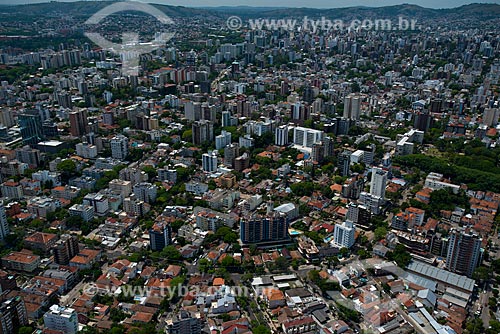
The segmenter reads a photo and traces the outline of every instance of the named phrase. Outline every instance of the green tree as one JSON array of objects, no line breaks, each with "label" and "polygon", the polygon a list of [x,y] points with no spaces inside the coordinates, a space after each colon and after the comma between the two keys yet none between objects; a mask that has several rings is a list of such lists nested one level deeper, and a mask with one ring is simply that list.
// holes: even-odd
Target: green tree
[{"label": "green tree", "polygon": [[395,261],[399,267],[404,268],[406,268],[411,261],[411,257],[410,253],[406,250],[406,248],[403,244],[399,244],[395,247],[394,251],[390,252],[387,253],[387,258],[392,261]]},{"label": "green tree", "polygon": [[277,258],[275,262],[275,266],[281,271],[287,271],[289,266],[290,265],[288,260],[285,257],[281,256]]},{"label": "green tree", "polygon": [[485,328],[484,328],[482,319],[480,318],[475,318],[467,320],[466,329],[468,334],[482,334],[485,332]]},{"label": "green tree", "polygon": [[339,251],[339,255],[343,256],[341,257],[346,257],[349,253],[349,249],[345,247],[342,247]]},{"label": "green tree", "polygon": [[57,170],[61,172],[61,178],[66,182],[74,175],[76,174],[76,165],[74,161],[70,159],[65,159],[56,166]]},{"label": "green tree", "polygon": [[82,217],[78,216],[70,216],[66,219],[66,223],[68,227],[81,227],[84,223],[84,221]]},{"label": "green tree", "polygon": [[255,327],[252,329],[252,333],[257,334],[269,334],[271,333],[270,329],[266,326],[262,325],[257,325],[259,326]]},{"label": "green tree", "polygon": [[[80,333],[85,334],[99,334],[99,330],[95,327],[87,326],[85,326]],[[32,331],[31,331],[28,333],[25,334],[31,334],[34,332]]]},{"label": "green tree", "polygon": [[74,161],[70,159],[65,159],[57,165],[57,170],[62,172],[66,172],[71,174],[76,172],[76,165]]},{"label": "green tree", "polygon": [[205,258],[203,258],[199,260],[198,265],[198,270],[201,272],[205,273],[207,272],[213,267],[212,262]]},{"label": "green tree", "polygon": [[358,312],[352,309],[337,302],[336,303],[336,307],[339,312],[339,314],[340,318],[346,321],[352,321],[356,323],[359,323],[361,316]]},{"label": "green tree", "polygon": [[152,166],[148,166],[150,165],[143,167],[142,170],[148,175],[148,179],[151,181],[152,180],[157,176],[157,172],[155,168]]},{"label": "green tree", "polygon": [[311,196],[313,191],[314,191],[314,184],[311,182],[301,182],[299,183],[295,183],[290,186],[291,189],[293,193],[297,196]]},{"label": "green tree", "polygon": [[238,237],[237,233],[232,230],[229,227],[223,226],[218,229],[217,228],[216,234],[215,234],[218,239],[222,239],[225,243],[229,243],[231,244],[235,243],[238,239]]},{"label": "green tree", "polygon": [[221,261],[221,265],[225,268],[232,267],[236,265],[237,264],[235,260],[232,256],[227,256]]},{"label": "green tree", "polygon": [[483,266],[477,267],[473,274],[473,277],[475,280],[484,281],[488,279],[490,271],[489,270],[489,269]]},{"label": "green tree", "polygon": [[374,236],[377,241],[381,240],[385,238],[387,234],[387,229],[384,227],[377,227],[374,232]]},{"label": "green tree", "polygon": [[188,142],[192,141],[192,130],[190,129],[186,130],[182,133],[182,140]]},{"label": "green tree", "polygon": [[185,222],[181,220],[178,220],[174,221],[171,225],[172,229],[174,232],[178,232],[179,228],[183,226]]},{"label": "green tree", "polygon": [[110,320],[117,323],[127,318],[127,315],[121,310],[117,308],[111,308],[110,313]]},{"label": "green tree", "polygon": [[489,324],[490,328],[489,327],[486,331],[487,334],[496,334],[500,333],[500,322],[496,320],[491,320]]},{"label": "green tree", "polygon": [[161,251],[160,255],[168,260],[172,260],[176,261],[180,259],[181,259],[181,255],[179,251],[176,247],[172,245],[168,245]]},{"label": "green tree", "polygon": [[28,326],[22,326],[24,327],[20,327],[18,331],[18,334],[32,334],[33,332],[33,328]]},{"label": "green tree", "polygon": [[357,252],[357,254],[360,258],[361,260],[366,259],[370,257],[370,255],[367,251],[363,249],[359,249]]}]

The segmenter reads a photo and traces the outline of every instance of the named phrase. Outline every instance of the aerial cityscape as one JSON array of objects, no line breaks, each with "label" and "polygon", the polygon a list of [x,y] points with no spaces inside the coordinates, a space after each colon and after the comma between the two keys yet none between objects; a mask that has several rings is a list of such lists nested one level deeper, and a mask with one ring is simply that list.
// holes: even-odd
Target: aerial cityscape
[{"label": "aerial cityscape", "polygon": [[500,334],[500,53],[500,3],[449,4],[438,9],[411,4],[339,6],[322,0],[306,4],[295,2],[242,4],[210,1],[204,6],[162,2],[84,1],[0,4],[0,334],[102,334],[167,334]]}]

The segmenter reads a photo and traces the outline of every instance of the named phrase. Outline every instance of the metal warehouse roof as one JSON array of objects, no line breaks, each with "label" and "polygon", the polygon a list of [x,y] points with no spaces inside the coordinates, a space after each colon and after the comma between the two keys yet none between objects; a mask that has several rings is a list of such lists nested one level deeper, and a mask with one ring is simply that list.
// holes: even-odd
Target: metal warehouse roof
[{"label": "metal warehouse roof", "polygon": [[475,282],[474,280],[464,276],[449,272],[443,269],[438,268],[421,262],[416,261],[412,261],[407,268],[408,270],[421,275],[432,278],[438,281],[444,282],[450,285],[469,291],[473,291]]}]

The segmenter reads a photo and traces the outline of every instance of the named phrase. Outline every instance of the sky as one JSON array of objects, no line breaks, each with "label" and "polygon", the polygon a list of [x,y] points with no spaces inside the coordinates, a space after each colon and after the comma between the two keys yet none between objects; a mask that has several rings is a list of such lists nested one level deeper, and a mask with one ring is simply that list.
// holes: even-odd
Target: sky
[{"label": "sky", "polygon": [[[477,0],[473,1],[467,0],[284,0],[280,1],[258,0],[167,0],[145,0],[142,2],[159,3],[170,5],[179,5],[191,7],[220,6],[239,6],[241,5],[259,7],[299,7],[322,8],[334,8],[356,6],[367,6],[374,7],[394,5],[405,3],[415,4],[423,7],[434,8],[450,8],[472,3],[491,3],[500,4],[500,0]],[[43,2],[49,2],[46,0],[0,0],[0,4],[21,4]],[[63,0],[66,1],[76,1],[74,0]]]}]

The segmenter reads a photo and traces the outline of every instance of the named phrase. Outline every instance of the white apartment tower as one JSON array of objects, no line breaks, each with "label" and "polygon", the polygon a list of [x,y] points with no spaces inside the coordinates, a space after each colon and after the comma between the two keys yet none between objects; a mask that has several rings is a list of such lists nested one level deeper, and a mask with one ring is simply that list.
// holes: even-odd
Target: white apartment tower
[{"label": "white apartment tower", "polygon": [[202,165],[203,171],[208,172],[215,172],[217,169],[217,156],[215,151],[211,152],[205,153],[202,156]]},{"label": "white apartment tower", "polygon": [[231,144],[231,133],[224,130],[222,130],[221,134],[215,137],[215,146],[217,150],[219,150]]},{"label": "white apartment tower", "polygon": [[387,172],[380,168],[376,167],[374,167],[373,169],[372,167],[372,172],[370,188],[370,194],[373,195],[377,196],[381,198],[385,198],[385,193],[387,181]]},{"label": "white apartment tower", "polygon": [[1,201],[0,203],[0,241],[3,241],[9,233],[10,232],[8,224],[8,222],[6,214],[5,207]]},{"label": "white apartment tower", "polygon": [[336,224],[334,230],[334,243],[339,247],[351,248],[354,244],[355,240],[355,228],[353,222],[349,221],[346,221],[341,224]]},{"label": "white apartment tower", "polygon": [[288,145],[288,126],[286,125],[282,125],[277,128],[275,134],[275,145],[280,146],[284,146]]},{"label": "white apartment tower", "polygon": [[117,135],[111,139],[111,152],[112,156],[114,159],[125,160],[128,154],[128,138],[122,135]]},{"label": "white apartment tower", "polygon": [[77,333],[78,329],[78,323],[77,314],[75,310],[71,308],[62,307],[58,305],[52,305],[47,313],[44,314],[44,324],[46,328],[57,331],[60,331],[67,334],[72,334]]},{"label": "white apartment tower", "polygon": [[346,96],[344,100],[344,108],[343,117],[347,119],[355,120],[359,120],[360,117],[361,97],[357,95],[349,94],[351,95]]},{"label": "white apartment tower", "polygon": [[293,136],[294,144],[301,146],[312,148],[314,144],[322,141],[324,135],[323,131],[308,128],[300,127],[295,127]]}]

